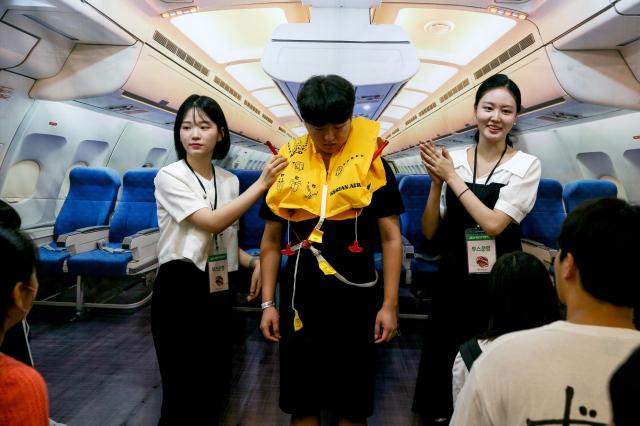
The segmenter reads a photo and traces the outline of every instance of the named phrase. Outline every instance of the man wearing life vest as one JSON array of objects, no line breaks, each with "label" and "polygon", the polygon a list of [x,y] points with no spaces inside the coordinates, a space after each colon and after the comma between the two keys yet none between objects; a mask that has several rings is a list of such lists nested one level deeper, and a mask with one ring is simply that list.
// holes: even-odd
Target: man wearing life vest
[{"label": "man wearing life vest", "polygon": [[[373,411],[375,371],[375,344],[389,341],[395,336],[397,327],[397,307],[402,251],[398,216],[404,209],[393,172],[380,156],[379,123],[360,117],[352,118],[356,92],[348,81],[336,75],[312,77],[303,84],[296,99],[308,134],[293,140],[280,148],[279,154],[288,160],[288,165],[268,192],[261,210],[266,225],[261,245],[262,317],[261,330],[268,340],[280,343],[281,382],[280,408],[292,416],[291,423],[295,425],[319,425],[320,410],[327,410],[339,416],[341,424],[364,424]],[[374,252],[382,252],[382,271],[379,277],[374,262]],[[281,253],[288,256],[286,267],[278,277]],[[279,306],[274,304],[276,281],[281,283]]]}]

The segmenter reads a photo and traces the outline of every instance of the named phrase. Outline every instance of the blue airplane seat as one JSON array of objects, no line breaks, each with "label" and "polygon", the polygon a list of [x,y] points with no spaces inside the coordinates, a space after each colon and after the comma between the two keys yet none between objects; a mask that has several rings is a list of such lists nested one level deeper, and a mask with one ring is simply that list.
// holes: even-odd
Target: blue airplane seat
[{"label": "blue airplane seat", "polygon": [[542,178],[539,183],[536,201],[532,210],[521,222],[521,234],[523,238],[539,242],[550,248],[557,249],[558,247],[557,239],[563,222],[566,217],[566,214],[562,200],[562,186],[558,180]]},{"label": "blue airplane seat", "polygon": [[[379,234],[376,234],[374,240],[374,260],[376,269],[381,278],[382,276],[382,257],[380,241]],[[397,173],[393,175],[395,176],[396,182],[399,186],[403,178],[408,175],[404,174]],[[406,270],[403,263],[401,270],[401,283],[405,282],[405,278]]]},{"label": "blue airplane seat", "polygon": [[600,198],[617,197],[617,188],[615,184],[609,181],[589,179],[585,180],[578,180],[565,185],[562,195],[567,214],[584,202]]},{"label": "blue airplane seat", "polygon": [[426,288],[427,281],[440,271],[439,256],[435,251],[434,244],[426,239],[422,233],[422,217],[430,191],[431,179],[429,175],[406,175],[400,183],[399,187],[405,208],[405,212],[400,217],[402,235],[409,242],[405,247],[405,265],[409,267],[407,274],[407,284],[417,284]]},{"label": "blue airplane seat", "polygon": [[566,214],[562,200],[562,186],[558,180],[542,178],[539,183],[536,201],[533,208],[520,224],[523,250],[536,256],[553,272],[553,259],[558,248],[558,237]]},{"label": "blue airplane seat", "polygon": [[123,191],[111,221],[108,234],[108,240],[102,240],[97,249],[70,257],[67,264],[68,272],[80,276],[123,277],[148,271],[149,267],[157,266],[156,244],[158,235],[157,212],[154,190],[154,179],[159,169],[143,168],[128,170],[123,177]]},{"label": "blue airplane seat", "polygon": [[69,192],[55,221],[53,232],[53,241],[38,247],[38,260],[37,271],[42,276],[59,275],[63,273],[64,262],[70,255],[70,247],[74,247],[71,252],[76,252],[76,247],[72,244],[79,236],[78,229],[108,224],[110,215],[113,211],[120,186],[120,177],[116,171],[108,168],[77,167],[71,170],[69,177]]},{"label": "blue airplane seat", "polygon": [[[251,206],[243,215],[239,221],[238,239],[240,248],[252,255],[259,255],[260,244],[265,225],[264,221],[259,215],[262,202],[262,196],[258,201]],[[240,193],[242,193],[260,177],[261,170],[248,170],[234,169],[230,171],[238,177],[239,183]]]}]

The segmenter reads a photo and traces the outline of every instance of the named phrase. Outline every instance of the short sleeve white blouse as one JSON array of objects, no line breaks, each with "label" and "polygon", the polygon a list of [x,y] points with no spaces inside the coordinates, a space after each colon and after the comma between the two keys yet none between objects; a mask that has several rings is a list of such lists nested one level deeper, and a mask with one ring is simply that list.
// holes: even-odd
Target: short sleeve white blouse
[{"label": "short sleeve white blouse", "polygon": [[[499,183],[504,185],[500,190],[498,199],[494,208],[503,212],[512,218],[516,223],[520,223],[533,207],[537,196],[537,190],[541,174],[541,164],[538,158],[518,150],[511,158],[498,166],[493,174],[489,183]],[[473,179],[473,173],[467,158],[467,153],[470,148],[450,151],[455,171],[466,182],[471,183]],[[440,203],[440,211],[441,217],[446,217],[446,182],[443,187]],[[484,184],[489,174],[476,178],[476,183]]]},{"label": "short sleeve white blouse", "polygon": [[[192,262],[203,272],[206,268],[207,256],[214,251],[213,235],[209,232],[193,225],[184,219],[202,208],[213,209],[217,185],[217,204],[219,208],[239,196],[239,181],[235,175],[219,167],[215,167],[216,186],[213,179],[208,180],[198,175],[205,189],[206,197],[196,177],[182,159],[160,169],[154,181],[160,236],[158,243],[158,253],[159,263],[163,264],[173,260],[187,260]],[[221,247],[226,247],[230,272],[238,269],[238,221],[220,234],[218,238]]]}]

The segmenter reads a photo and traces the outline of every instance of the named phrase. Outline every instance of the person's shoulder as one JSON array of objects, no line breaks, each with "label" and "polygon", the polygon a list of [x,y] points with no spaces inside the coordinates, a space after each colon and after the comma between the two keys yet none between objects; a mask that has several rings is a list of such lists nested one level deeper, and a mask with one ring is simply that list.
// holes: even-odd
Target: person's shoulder
[{"label": "person's shoulder", "polygon": [[4,355],[0,355],[0,376],[3,382],[9,381],[14,382],[30,382],[37,385],[44,384],[44,380],[40,374],[33,368],[11,357]]},{"label": "person's shoulder", "polygon": [[223,168],[218,166],[214,166],[216,174],[221,177],[224,178],[233,178],[237,179],[237,176],[233,173]]},{"label": "person's shoulder", "polygon": [[240,185],[239,184],[239,180],[237,175],[223,168],[218,166],[214,166],[217,177],[222,181],[229,181],[234,182],[234,184]]},{"label": "person's shoulder", "polygon": [[545,341],[551,334],[563,329],[563,321],[557,321],[550,324],[535,328],[508,333],[501,336],[492,341],[483,348],[483,354],[485,358],[489,358],[502,357],[505,353],[508,358],[513,351],[528,350],[536,344],[531,342]]},{"label": "person's shoulder", "polygon": [[170,174],[168,175],[184,174],[188,169],[184,161],[182,159],[177,161],[169,164],[159,169],[158,174]]},{"label": "person's shoulder", "polygon": [[528,171],[532,168],[532,165],[540,165],[540,160],[536,156],[517,150],[514,154],[508,161],[503,164],[503,167],[508,170],[512,173],[521,177],[524,177]]},{"label": "person's shoulder", "polygon": [[178,160],[159,169],[155,179],[156,182],[163,180],[165,180],[169,177],[178,178],[182,178],[188,174],[189,170],[184,161]]}]

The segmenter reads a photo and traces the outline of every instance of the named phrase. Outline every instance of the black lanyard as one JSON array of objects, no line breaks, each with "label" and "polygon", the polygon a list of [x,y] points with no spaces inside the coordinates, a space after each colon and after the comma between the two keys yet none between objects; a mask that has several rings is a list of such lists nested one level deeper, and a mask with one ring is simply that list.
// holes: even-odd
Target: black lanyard
[{"label": "black lanyard", "polygon": [[[187,160],[185,158],[185,162],[188,167],[196,178],[204,193],[203,194],[203,198],[206,199],[207,197],[207,193],[205,188],[202,182],[191,166],[189,164]],[[217,186],[215,168],[212,164],[214,187],[215,194],[214,195],[214,205],[212,209],[215,210],[217,207]]]},{"label": "black lanyard", "polygon": [[[499,159],[491,171],[487,178],[485,182],[485,186],[489,184],[488,183],[494,172],[500,163],[504,156],[507,150],[508,146],[505,141],[505,147]],[[477,153],[478,149],[476,145],[474,155],[473,179],[472,186],[472,192],[476,193],[475,192],[476,175],[477,163]]]}]

